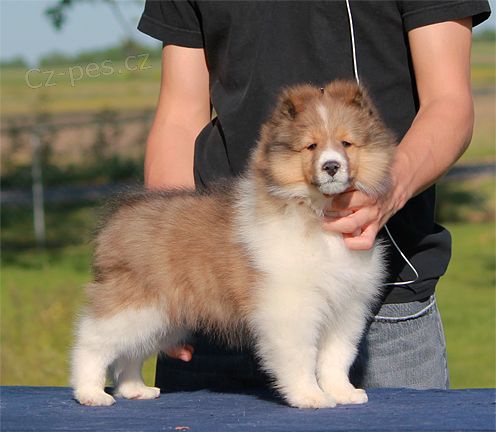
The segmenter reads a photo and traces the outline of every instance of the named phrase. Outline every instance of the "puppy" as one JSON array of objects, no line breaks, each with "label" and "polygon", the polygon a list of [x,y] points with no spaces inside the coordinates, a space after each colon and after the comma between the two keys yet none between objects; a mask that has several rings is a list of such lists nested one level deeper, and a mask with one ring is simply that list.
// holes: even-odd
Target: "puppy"
[{"label": "puppy", "polygon": [[389,170],[395,146],[394,138],[381,121],[367,95],[354,82],[336,81],[321,89],[308,85],[295,86],[283,92],[269,121],[265,124],[244,176],[205,192],[142,192],[123,199],[97,234],[94,256],[94,281],[86,287],[87,302],[77,325],[76,339],[72,354],[72,383],[75,399],[85,405],[112,405],[116,400],[104,391],[107,369],[112,369],[116,396],[133,399],[159,398],[159,389],[145,386],[141,374],[142,361],[152,354],[183,343],[191,331],[202,329],[233,343],[247,338],[257,354],[262,368],[273,378],[275,386],[290,406],[302,408],[321,408],[368,401],[366,393],[349,382],[348,374],[373,303],[379,293],[384,271],[382,245],[376,245],[371,251],[351,251],[346,248],[340,235],[322,230],[323,215],[334,195],[352,188],[377,196],[387,191]]}]

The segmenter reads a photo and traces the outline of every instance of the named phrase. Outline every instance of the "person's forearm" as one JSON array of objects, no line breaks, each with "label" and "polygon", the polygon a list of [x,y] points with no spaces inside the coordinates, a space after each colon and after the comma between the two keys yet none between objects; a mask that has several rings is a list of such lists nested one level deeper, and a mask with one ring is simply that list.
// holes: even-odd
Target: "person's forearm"
[{"label": "person's forearm", "polygon": [[392,172],[394,189],[397,211],[405,204],[407,200],[423,191],[438,180],[458,159],[466,149],[471,139],[473,126],[473,106],[470,94],[459,94],[451,97],[447,96],[430,102],[420,109],[410,129],[398,146]]},{"label": "person's forearm", "polygon": [[194,182],[193,169],[195,140],[202,129],[210,120],[209,76],[203,50],[169,45],[163,48],[162,73],[160,95],[155,118],[147,142],[145,161],[145,186],[154,189],[194,188]]},{"label": "person's forearm", "polygon": [[396,162],[393,169],[393,181],[401,191],[405,200],[418,194],[432,184],[449,169],[465,150],[470,140],[473,126],[473,106],[470,83],[471,17],[458,20],[419,27],[409,32],[409,39],[420,102],[420,109],[410,129],[398,147]]},{"label": "person's forearm", "polygon": [[194,152],[194,142],[198,131],[180,125],[164,122],[159,124],[154,125],[147,142],[147,147],[145,161],[145,187],[153,189],[163,189],[194,188],[193,164]]}]

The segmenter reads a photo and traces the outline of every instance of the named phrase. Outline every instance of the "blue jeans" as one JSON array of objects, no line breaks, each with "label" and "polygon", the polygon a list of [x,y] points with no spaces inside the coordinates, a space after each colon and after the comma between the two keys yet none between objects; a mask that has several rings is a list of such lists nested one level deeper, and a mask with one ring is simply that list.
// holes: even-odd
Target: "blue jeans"
[{"label": "blue jeans", "polygon": [[358,356],[351,370],[350,376],[351,380],[356,386],[368,388],[381,387],[402,387],[418,389],[449,389],[449,377],[447,364],[445,339],[440,316],[434,296],[425,301],[400,304],[384,304],[372,321],[368,330],[360,345]]},{"label": "blue jeans", "polygon": [[[359,353],[350,373],[350,379],[355,386],[363,388],[382,387],[403,387],[421,389],[431,388],[444,389],[449,388],[445,340],[439,313],[433,296],[428,301],[383,305],[370,324],[359,348]],[[205,388],[221,390],[267,387],[269,380],[258,369],[254,358],[251,353],[237,350],[227,350],[217,347],[203,337],[194,343],[196,349],[192,361],[188,363],[177,360],[160,358],[157,364],[156,385],[165,391],[196,390]]]}]

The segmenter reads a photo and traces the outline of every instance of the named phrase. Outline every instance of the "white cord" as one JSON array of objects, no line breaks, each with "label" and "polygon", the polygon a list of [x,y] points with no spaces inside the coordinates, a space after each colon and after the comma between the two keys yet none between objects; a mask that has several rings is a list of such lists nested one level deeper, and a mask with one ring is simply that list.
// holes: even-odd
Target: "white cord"
[{"label": "white cord", "polygon": [[404,260],[412,270],[415,274],[415,278],[409,281],[404,281],[388,283],[384,283],[383,285],[388,286],[396,286],[407,285],[416,281],[419,279],[419,275],[417,271],[410,261],[407,258],[401,250],[392,236],[386,224],[385,223],[384,227],[391,241],[398,251]]},{"label": "white cord", "polygon": [[[351,41],[352,49],[353,63],[354,75],[356,81],[358,85],[360,85],[360,81],[359,77],[357,59],[355,38],[353,22],[351,10],[350,1],[346,0],[347,11],[348,15]],[[386,224],[384,227],[392,243],[395,247],[401,256],[415,274],[415,278],[411,280],[407,281],[394,282],[390,283],[384,283],[383,286],[399,286],[411,284],[419,279],[419,274],[415,268],[402,251],[392,236]]]},{"label": "white cord", "polygon": [[407,321],[417,318],[421,316],[427,311],[436,305],[436,300],[434,296],[433,297],[430,303],[425,307],[419,311],[414,314],[398,317],[392,317],[377,315],[374,318],[375,320],[396,322]]},{"label": "white cord", "polygon": [[352,48],[353,65],[354,71],[354,75],[358,85],[360,84],[360,80],[359,78],[357,62],[356,45],[355,41],[354,28],[352,16],[349,0],[346,0],[346,4],[347,8],[349,23],[350,33]]}]

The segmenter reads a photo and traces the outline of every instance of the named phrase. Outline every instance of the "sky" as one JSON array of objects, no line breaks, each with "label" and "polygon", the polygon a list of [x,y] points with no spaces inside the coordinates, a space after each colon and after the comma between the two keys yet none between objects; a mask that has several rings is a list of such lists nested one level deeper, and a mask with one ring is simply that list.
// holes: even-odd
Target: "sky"
[{"label": "sky", "polygon": [[[55,50],[67,54],[76,53],[81,51],[108,47],[114,45],[125,37],[126,33],[107,5],[97,0],[75,5],[69,12],[68,19],[65,25],[61,31],[56,31],[44,13],[47,8],[57,3],[57,0],[0,0],[0,60],[6,60],[20,55],[32,65],[36,64],[40,57]],[[158,46],[158,42],[147,36],[142,34],[135,29],[143,8],[144,0],[119,0],[120,8],[127,20],[129,26],[134,32],[135,39],[145,44]],[[491,18],[476,30],[496,28],[496,11]],[[495,0],[490,0],[492,10],[496,10]]]},{"label": "sky", "polygon": [[[5,60],[20,55],[31,64],[35,64],[41,56],[54,51],[58,51],[67,54],[73,54],[81,51],[107,47],[114,45],[126,37],[126,32],[113,14],[109,6],[97,0],[75,5],[69,10],[68,19],[60,32],[55,30],[48,18],[44,15],[44,10],[58,2],[54,0],[0,0],[0,59]],[[144,0],[119,0],[120,7],[136,40],[149,45],[160,45],[157,41],[135,30],[143,8]]]}]

